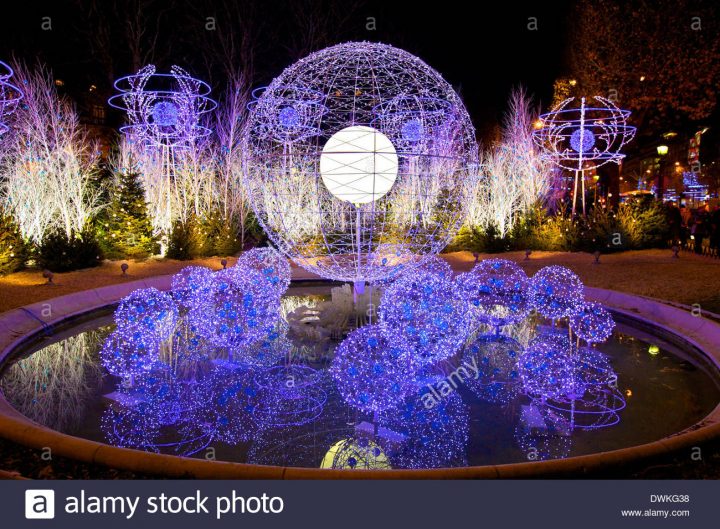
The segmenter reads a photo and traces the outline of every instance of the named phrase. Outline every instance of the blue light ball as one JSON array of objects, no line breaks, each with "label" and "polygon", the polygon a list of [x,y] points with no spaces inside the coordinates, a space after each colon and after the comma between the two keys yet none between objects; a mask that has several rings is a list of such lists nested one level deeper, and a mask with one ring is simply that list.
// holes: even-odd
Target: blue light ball
[{"label": "blue light ball", "polygon": [[280,125],[285,128],[293,128],[297,127],[300,121],[300,117],[298,111],[293,107],[289,106],[281,109],[278,116]]},{"label": "blue light ball", "polygon": [[[589,151],[595,144],[595,137],[591,130],[584,128],[577,128],[572,134],[570,138],[570,145],[573,150],[579,153],[584,153]],[[581,135],[582,137],[582,144],[581,141]]]},{"label": "blue light ball", "polygon": [[424,128],[422,123],[418,118],[413,118],[404,123],[402,127],[402,135],[404,140],[415,143],[419,141],[423,138],[424,134]]},{"label": "blue light ball", "polygon": [[152,113],[153,122],[157,125],[163,127],[171,127],[177,125],[178,121],[178,108],[176,104],[170,101],[160,101],[153,106]]}]

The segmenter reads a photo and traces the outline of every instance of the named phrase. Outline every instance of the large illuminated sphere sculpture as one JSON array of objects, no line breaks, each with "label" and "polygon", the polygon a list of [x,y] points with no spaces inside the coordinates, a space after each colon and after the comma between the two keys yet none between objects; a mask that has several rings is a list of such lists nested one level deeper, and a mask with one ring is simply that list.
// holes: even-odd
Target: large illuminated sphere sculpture
[{"label": "large illuminated sphere sculpture", "polygon": [[387,45],[366,42],[340,44],[315,53],[289,67],[266,88],[252,104],[244,141],[245,179],[254,212],[271,240],[287,255],[308,270],[323,277],[358,283],[385,279],[443,249],[463,220],[473,180],[477,173],[477,146],[469,116],[455,91],[436,71],[409,53]]},{"label": "large illuminated sphere sculpture", "polygon": [[631,111],[619,109],[611,100],[599,96],[566,99],[549,112],[540,116],[542,126],[534,132],[534,140],[544,153],[545,157],[558,166],[575,172],[575,180],[573,196],[573,214],[575,213],[578,191],[578,183],[582,184],[581,192],[583,213],[585,213],[584,194],[585,190],[583,172],[603,165],[610,162],[619,163],[626,156],[620,152],[623,146],[635,137],[636,128],[627,124]]},{"label": "large illuminated sphere sculpture", "polygon": [[10,66],[0,60],[0,136],[8,131],[8,127],[4,122],[4,118],[14,112],[18,103],[23,96],[23,92],[16,86],[10,83],[9,80],[14,74]]}]

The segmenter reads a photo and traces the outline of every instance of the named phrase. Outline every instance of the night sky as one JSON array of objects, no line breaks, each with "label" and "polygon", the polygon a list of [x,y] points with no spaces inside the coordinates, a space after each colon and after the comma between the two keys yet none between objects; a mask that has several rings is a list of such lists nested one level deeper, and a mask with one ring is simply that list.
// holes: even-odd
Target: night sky
[{"label": "night sky", "polygon": [[[503,114],[510,89],[521,84],[546,107],[551,103],[553,79],[564,73],[566,34],[571,2],[546,2],[540,3],[498,2],[495,6],[485,2],[403,2],[388,0],[368,0],[356,4],[348,0],[335,2],[339,13],[349,9],[350,17],[329,39],[333,42],[352,40],[371,40],[393,44],[419,56],[436,69],[457,89],[465,101],[481,138],[489,138]],[[92,0],[28,1],[6,7],[0,28],[0,60],[9,60],[13,54],[31,62],[36,56],[48,64],[57,78],[63,78],[70,96],[92,84],[97,85],[99,93],[109,94],[113,91],[109,79],[130,73],[124,42],[117,38],[112,41],[113,73],[109,71],[89,44],[95,30],[90,15]],[[150,28],[147,35],[157,36],[158,46],[165,50],[156,66],[163,69],[177,63],[198,77],[210,80],[216,93],[224,89],[222,76],[207,70],[221,65],[208,65],[198,57],[192,28],[205,23],[204,14],[215,14],[215,2],[165,1],[146,2],[153,21],[157,12],[158,30]],[[294,60],[286,49],[289,36],[297,33],[292,14],[285,9],[287,2],[269,0],[260,3],[259,16],[263,29],[259,38],[255,85],[265,84]],[[123,15],[107,17],[119,32],[125,22]],[[129,11],[138,1],[116,2],[119,11]],[[52,20],[52,30],[44,31],[40,25],[48,15]],[[537,17],[537,31],[528,30],[529,17]],[[93,2],[101,13],[112,0]],[[368,17],[375,17],[376,30],[367,31]],[[232,23],[218,18],[218,24]]]}]

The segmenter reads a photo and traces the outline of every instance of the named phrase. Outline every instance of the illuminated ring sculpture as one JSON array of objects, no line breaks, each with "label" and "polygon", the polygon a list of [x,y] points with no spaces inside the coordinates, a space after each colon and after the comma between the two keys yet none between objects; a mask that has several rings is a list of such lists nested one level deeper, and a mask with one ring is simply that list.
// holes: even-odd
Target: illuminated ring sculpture
[{"label": "illuminated ring sculpture", "polygon": [[108,101],[110,105],[127,113],[129,124],[121,127],[120,131],[147,148],[162,146],[180,148],[189,146],[196,140],[207,136],[211,133],[210,129],[200,124],[200,117],[216,108],[217,103],[208,96],[211,90],[208,84],[192,77],[180,67],[172,66],[170,74],[156,73],[155,66],[149,65],[144,67],[135,74],[118,79],[114,84],[115,89],[120,93],[113,96]]},{"label": "illuminated ring sculpture", "polygon": [[4,62],[0,61],[0,136],[6,132],[9,128],[3,121],[5,117],[13,113],[15,110],[19,101],[23,98],[23,92],[16,86],[10,83],[9,80],[14,74],[12,68]]},{"label": "illuminated ring sculpture", "polygon": [[253,209],[265,231],[278,248],[304,268],[323,277],[359,283],[386,279],[442,250],[464,220],[472,185],[477,175],[477,146],[469,116],[455,91],[435,70],[406,52],[387,45],[363,42],[342,44],[321,50],[289,67],[265,89],[256,91],[257,99],[252,102],[243,143],[245,181]]},{"label": "illuminated ring sculpture", "polygon": [[619,163],[625,155],[620,152],[623,146],[634,138],[637,128],[626,124],[631,112],[617,107],[611,100],[598,96],[588,98],[569,98],[562,102],[551,111],[540,116],[541,127],[533,132],[535,143],[543,150],[543,156],[559,167],[575,172],[575,187],[573,197],[573,212],[574,214],[578,187],[578,180],[582,180],[583,212],[585,212],[583,171],[601,166],[609,162]]},{"label": "illuminated ring sculpture", "polygon": [[550,112],[540,115],[542,126],[534,132],[534,138],[537,144],[543,151],[546,157],[559,166],[569,170],[581,170],[588,167],[597,167],[609,162],[619,163],[624,156],[620,151],[623,146],[634,138],[637,128],[626,124],[631,111],[619,109],[612,101],[599,96],[591,98],[569,98],[562,102]]}]

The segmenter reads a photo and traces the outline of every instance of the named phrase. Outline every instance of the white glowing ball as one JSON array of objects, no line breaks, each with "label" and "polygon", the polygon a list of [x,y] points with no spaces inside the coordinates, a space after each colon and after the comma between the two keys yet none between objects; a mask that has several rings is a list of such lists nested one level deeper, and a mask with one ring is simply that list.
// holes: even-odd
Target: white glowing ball
[{"label": "white glowing ball", "polygon": [[365,126],[351,126],[342,129],[332,135],[323,148],[320,159],[320,171],[323,183],[335,197],[353,204],[364,204],[372,202],[385,195],[392,187],[397,177],[398,169],[398,158],[395,148],[386,135],[371,127]]}]

